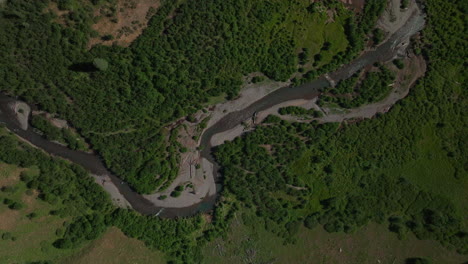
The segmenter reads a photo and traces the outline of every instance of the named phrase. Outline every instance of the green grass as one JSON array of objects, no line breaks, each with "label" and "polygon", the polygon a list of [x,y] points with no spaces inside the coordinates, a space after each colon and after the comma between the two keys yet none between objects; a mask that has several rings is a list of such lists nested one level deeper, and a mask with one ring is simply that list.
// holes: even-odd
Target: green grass
[{"label": "green grass", "polygon": [[[13,193],[1,193],[0,197],[22,202],[26,206],[20,210],[12,210],[2,203],[0,206],[0,232],[10,232],[16,239],[16,241],[6,240],[0,240],[0,263],[21,263],[30,261],[56,259],[70,254],[73,250],[60,250],[53,247],[52,244],[57,238],[55,234],[57,228],[60,228],[65,220],[58,217],[49,215],[50,210],[55,208],[51,205],[36,198],[38,193],[28,194],[25,193],[26,187],[24,183],[19,181],[19,175],[22,169],[12,165],[1,164],[0,169],[0,173],[2,181],[2,186],[16,186],[19,188]],[[39,216],[28,220],[27,215],[33,212]]]},{"label": "green grass", "polygon": [[[346,19],[350,17],[350,13],[346,13],[345,9],[341,8],[337,8],[342,15],[334,16],[333,20],[328,21],[329,18],[326,12],[317,12],[311,13],[303,11],[309,6],[310,1],[300,1],[299,4],[293,6],[294,9],[291,9],[285,19],[284,26],[289,32],[293,32],[293,38],[297,40],[297,48],[309,48],[312,55],[318,53],[326,40],[332,43],[329,53],[336,53],[345,50],[348,44],[343,26]],[[307,25],[315,25],[312,27]]]},{"label": "green grass", "polygon": [[310,161],[312,157],[312,154],[310,150],[307,151],[302,154],[302,157],[295,161],[293,163],[290,167],[291,172],[295,175],[302,178],[306,183],[311,184],[313,183],[313,179],[314,178],[305,176],[305,175],[309,175],[308,174],[311,169],[311,163]]},{"label": "green grass", "polygon": [[220,103],[222,103],[226,101],[226,98],[227,94],[223,92],[223,93],[217,96],[210,97],[208,98],[208,102],[203,105],[209,106],[214,105]]},{"label": "green grass", "polygon": [[419,154],[417,159],[394,170],[390,172],[395,175],[402,175],[414,182],[419,186],[428,191],[447,197],[452,201],[462,210],[466,211],[468,207],[466,203],[468,199],[468,178],[464,177],[458,180],[454,179],[455,166],[450,161],[442,147],[442,143],[439,137],[436,135],[433,127],[427,126],[423,129],[423,138],[417,143],[417,147]]},{"label": "green grass", "polygon": [[[51,260],[57,263],[165,263],[162,253],[147,248],[143,242],[128,238],[118,228],[110,228],[102,237],[97,240],[73,249],[56,249],[52,243],[59,238],[56,234],[57,229],[62,228],[64,221],[70,220],[50,215],[51,210],[57,209],[57,205],[52,205],[37,198],[38,191],[26,192],[27,188],[25,184],[19,180],[21,172],[27,170],[31,173],[37,173],[37,168],[25,169],[12,165],[0,163],[0,187],[9,186],[17,186],[17,190],[13,193],[0,192],[0,198],[6,198],[16,201],[21,201],[25,206],[19,210],[10,210],[7,205],[0,203],[0,236],[7,231],[17,240],[4,240],[0,238],[0,263],[23,263],[42,260]],[[32,212],[36,213],[37,217],[30,219],[26,216]]]},{"label": "green grass", "polygon": [[13,174],[19,174],[18,167],[14,165],[0,164],[0,180],[5,179],[12,177]]},{"label": "green grass", "polygon": [[[322,61],[318,64],[319,67],[330,62],[333,56],[339,52],[345,51],[349,44],[344,29],[345,21],[353,14],[340,5],[336,9],[338,15],[334,15],[333,19],[330,19],[326,11],[309,13],[306,8],[310,5],[310,1],[298,1],[293,4],[285,2],[280,3],[283,5],[288,5],[288,12],[283,16],[277,16],[271,19],[269,24],[274,31],[270,31],[272,36],[283,30],[292,34],[291,38],[296,40],[296,49],[298,53],[304,48],[308,48],[310,52],[309,62],[313,62],[313,56],[319,53],[323,55]],[[328,51],[320,51],[325,42],[333,43]],[[305,68],[310,69],[310,65]]]},{"label": "green grass", "polygon": [[244,209],[244,213],[248,212],[250,221],[248,225],[244,224],[242,212],[238,212],[231,225],[231,229],[226,239],[218,239],[205,246],[203,253],[205,257],[204,263],[266,263],[270,262],[279,263],[321,263],[325,264],[340,263],[377,263],[377,259],[384,263],[404,263],[406,258],[415,257],[423,257],[431,260],[435,263],[459,263],[466,261],[466,257],[457,254],[446,249],[436,241],[430,241],[418,240],[410,234],[405,240],[399,240],[395,234],[389,232],[385,226],[372,223],[353,234],[335,233],[328,233],[320,226],[312,230],[301,227],[296,244],[283,245],[283,240],[265,230],[263,221]]},{"label": "green grass", "polygon": [[136,264],[159,264],[166,263],[161,252],[147,248],[143,242],[136,239],[126,237],[119,229],[112,227],[100,238],[94,241],[75,254],[58,262],[58,263],[69,264],[86,264],[90,263],[111,264],[125,264],[129,263]]}]

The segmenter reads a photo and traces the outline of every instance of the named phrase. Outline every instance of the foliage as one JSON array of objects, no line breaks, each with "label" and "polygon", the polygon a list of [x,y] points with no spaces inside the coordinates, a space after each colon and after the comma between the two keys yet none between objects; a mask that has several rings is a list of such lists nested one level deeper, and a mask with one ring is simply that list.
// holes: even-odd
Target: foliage
[{"label": "foliage", "polygon": [[379,44],[384,38],[385,37],[384,32],[382,29],[378,28],[374,29],[372,33],[373,35],[373,41],[375,45]]},{"label": "foliage", "polygon": [[169,254],[173,258],[178,260],[182,263],[191,263],[196,262],[195,260],[197,253],[197,244],[195,239],[190,235],[201,228],[201,217],[195,217],[188,219],[162,219],[149,216],[142,216],[132,211],[119,209],[108,216],[106,220],[109,224],[117,226],[128,236],[140,239],[145,242],[147,246],[158,249]]},{"label": "foliage", "polygon": [[43,136],[49,140],[53,140],[65,144],[70,148],[76,150],[85,150],[87,149],[83,139],[79,138],[79,136],[73,132],[68,128],[59,128],[51,124],[50,121],[41,115],[33,115],[30,120],[32,126],[40,131],[43,135]]},{"label": "foliage", "polygon": [[409,5],[409,0],[401,0],[400,8],[402,9],[406,9]]},{"label": "foliage", "polygon": [[[395,74],[385,67],[380,66],[378,71],[366,73],[363,80],[359,83],[357,83],[358,79],[358,74],[356,74],[349,79],[340,82],[335,89],[329,91],[336,96],[326,96],[320,99],[319,104],[322,105],[326,102],[333,102],[344,108],[354,108],[369,103],[380,101],[391,91],[391,85],[395,78]],[[348,92],[346,93],[354,92],[351,98],[347,97],[337,96],[340,92]]]},{"label": "foliage", "polygon": [[399,69],[403,69],[405,65],[404,64],[403,60],[399,59],[395,59],[394,61],[393,59],[393,64]]},{"label": "foliage", "polygon": [[259,83],[265,80],[265,77],[263,76],[254,76],[251,81],[255,84],[255,83]]},{"label": "foliage", "polygon": [[97,58],[93,60],[93,66],[97,69],[101,71],[105,71],[107,70],[109,65],[108,66],[108,62],[104,59],[101,58]]},{"label": "foliage", "polygon": [[432,263],[428,260],[424,258],[408,258],[405,262],[405,264],[429,264]]},{"label": "foliage", "polygon": [[[147,246],[163,251],[173,263],[198,263],[201,258],[199,252],[204,243],[224,234],[227,230],[229,221],[233,218],[233,212],[238,209],[237,203],[226,201],[218,204],[210,225],[202,226],[203,222],[201,215],[183,219],[163,219],[151,216],[144,216],[129,210],[117,209],[113,207],[108,196],[99,185],[95,183],[85,170],[78,166],[56,158],[49,157],[41,151],[21,142],[1,128],[0,133],[0,161],[25,167],[38,167],[21,173],[21,180],[30,188],[40,190],[39,198],[53,206],[54,210],[50,211],[50,215],[56,215],[67,220],[55,233],[59,238],[53,243],[54,247],[65,250],[78,248],[92,240],[97,238],[111,226],[117,226],[128,236],[143,240]],[[9,206],[16,204],[16,199],[2,198],[3,203]],[[38,215],[33,212],[26,215],[27,219],[34,220]],[[12,235],[6,232],[5,239],[12,239]],[[182,190],[184,186],[178,186],[177,190]],[[5,192],[5,194],[12,195],[16,193]]]},{"label": "foliage", "polygon": [[[203,106],[211,97],[226,94],[228,99],[235,97],[242,83],[242,76],[252,72],[263,72],[269,79],[286,80],[297,70],[298,50],[307,47],[311,55],[323,54],[322,65],[306,70],[305,80],[310,80],[322,72],[338,67],[346,58],[351,59],[363,46],[353,48],[354,52],[346,51],[350,37],[343,28],[352,18],[352,12],[346,10],[341,3],[329,1],[323,7],[335,9],[338,15],[335,23],[324,24],[327,19],[326,12],[308,12],[309,1],[255,0],[163,1],[144,32],[130,47],[108,46],[96,46],[88,51],[88,38],[95,33],[90,27],[94,22],[93,9],[104,1],[56,1],[60,10],[67,11],[61,19],[49,9],[48,1],[9,1],[0,12],[0,58],[0,76],[3,80],[0,89],[16,95],[50,113],[57,113],[79,131],[103,158],[107,166],[139,192],[150,193],[157,187],[164,188],[177,174],[180,149],[173,146],[173,142],[167,142],[165,125],[181,117],[192,114]],[[50,138],[60,138],[58,131],[50,130]],[[362,33],[352,36],[354,42],[362,37]],[[96,71],[92,61],[103,70]],[[63,134],[65,141],[73,137]]]},{"label": "foliage", "polygon": [[[411,231],[420,239],[435,239],[463,254],[468,254],[467,222],[463,215],[466,209],[466,194],[463,190],[468,186],[465,162],[466,148],[464,143],[467,133],[463,111],[467,106],[466,91],[460,87],[466,75],[463,59],[467,51],[461,47],[467,43],[459,34],[462,23],[461,3],[432,0],[427,2],[430,22],[425,32],[426,43],[425,52],[428,56],[429,66],[427,74],[412,90],[410,96],[394,106],[390,112],[373,119],[350,125],[290,123],[273,118],[267,118],[268,125],[260,126],[253,132],[218,147],[215,156],[222,166],[226,184],[225,194],[233,195],[246,206],[254,209],[257,215],[265,219],[265,228],[284,238],[286,242],[294,242],[294,227],[301,219],[307,227],[312,227],[318,222],[329,232],[351,232],[373,220],[385,224],[402,239]],[[362,102],[370,102],[385,94],[384,89],[393,78],[388,70],[382,68],[380,72],[370,72],[361,85],[363,95]],[[437,167],[446,168],[436,175],[441,184],[426,183],[431,175],[411,170],[416,164],[425,164],[427,159]],[[425,135],[429,135],[440,139],[436,141],[428,141]],[[443,158],[437,162],[431,158],[434,154]]]}]

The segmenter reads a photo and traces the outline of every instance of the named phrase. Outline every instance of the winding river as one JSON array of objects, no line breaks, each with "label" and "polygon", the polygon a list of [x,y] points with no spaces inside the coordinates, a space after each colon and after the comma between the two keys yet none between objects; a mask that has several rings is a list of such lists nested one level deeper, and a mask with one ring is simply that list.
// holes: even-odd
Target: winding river
[{"label": "winding river", "polygon": [[[420,10],[416,9],[414,13],[402,27],[382,44],[375,49],[367,51],[359,57],[335,72],[323,76],[312,82],[295,87],[287,87],[281,88],[269,94],[240,111],[229,113],[205,131],[202,136],[201,141],[202,150],[201,155],[214,164],[214,170],[215,179],[219,181],[220,177],[215,161],[212,155],[212,148],[210,142],[213,135],[229,130],[251,117],[256,112],[264,110],[283,102],[298,99],[311,99],[319,95],[320,89],[330,86],[330,82],[336,82],[348,78],[359,70],[368,65],[393,59],[400,52],[404,51],[410,37],[420,31],[424,26],[424,16]],[[131,188],[116,176],[109,172],[101,158],[97,155],[76,151],[49,141],[33,131],[31,127],[26,130],[21,129],[14,112],[8,105],[16,100],[0,93],[0,123],[4,123],[6,127],[20,137],[48,153],[68,160],[82,166],[92,174],[101,175],[109,175],[112,182],[135,210],[143,214],[155,214],[159,212],[161,217],[179,217],[192,215],[198,212],[212,209],[217,199],[216,195],[206,198],[199,203],[189,207],[181,208],[164,208],[158,207]]]}]

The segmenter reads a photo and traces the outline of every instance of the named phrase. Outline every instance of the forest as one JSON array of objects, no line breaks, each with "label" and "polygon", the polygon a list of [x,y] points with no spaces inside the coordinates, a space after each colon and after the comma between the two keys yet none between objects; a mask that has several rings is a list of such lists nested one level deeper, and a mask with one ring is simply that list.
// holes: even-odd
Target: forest
[{"label": "forest", "polygon": [[391,86],[395,78],[395,73],[382,65],[375,70],[367,72],[360,78],[359,73],[357,73],[348,79],[339,82],[336,87],[329,89],[330,95],[322,96],[318,102],[319,105],[322,106],[328,103],[335,103],[344,108],[355,108],[367,104],[377,102],[385,98],[389,93],[391,89]]},{"label": "forest", "polygon": [[40,133],[49,140],[58,142],[66,145],[70,148],[76,150],[86,151],[87,149],[86,144],[83,139],[82,139],[73,131],[69,128],[63,127],[64,128],[59,128],[51,124],[50,120],[41,115],[33,115],[31,117],[30,124],[36,129],[38,133]]},{"label": "forest", "polygon": [[[311,228],[321,224],[329,232],[352,232],[372,221],[383,223],[403,240],[410,231],[421,239],[433,239],[463,254],[468,254],[466,191],[468,180],[467,165],[466,91],[463,87],[467,74],[465,64],[467,42],[463,35],[466,5],[463,1],[426,0],[428,25],[423,33],[422,43],[423,53],[428,62],[428,72],[412,89],[408,97],[395,105],[389,112],[369,120],[344,124],[290,123],[271,115],[255,131],[218,147],[215,157],[222,166],[225,188],[209,223],[200,215],[189,218],[165,219],[141,215],[130,210],[116,209],[105,192],[80,166],[49,156],[21,141],[4,129],[0,128],[0,161],[26,168],[37,167],[37,173],[23,173],[20,178],[29,188],[40,191],[39,198],[55,206],[49,213],[67,218],[53,246],[59,248],[77,247],[98,237],[110,226],[117,226],[128,236],[142,240],[148,246],[165,252],[170,263],[198,263],[202,261],[200,247],[217,237],[225,236],[235,212],[241,207],[252,208],[270,231],[283,238],[286,243],[293,243],[301,225]],[[0,10],[0,34],[17,38],[0,38],[0,77],[4,80],[0,90],[18,95],[41,108],[69,120],[105,158],[108,165],[142,192],[150,191],[155,186],[152,171],[173,171],[177,146],[166,144],[165,134],[155,128],[195,110],[199,99],[223,92],[236,95],[236,74],[262,69],[272,78],[282,79],[285,68],[277,76],[273,69],[261,68],[264,58],[249,58],[250,50],[235,49],[248,60],[220,72],[216,60],[173,50],[179,48],[174,38],[184,36],[187,45],[199,43],[184,29],[182,16],[176,16],[169,22],[164,18],[175,9],[178,14],[190,14],[191,7],[209,11],[192,14],[191,21],[221,21],[210,8],[221,8],[226,13],[246,12],[249,1],[237,1],[224,6],[216,1],[187,2],[176,7],[164,5],[152,21],[150,29],[129,48],[99,46],[86,51],[89,18],[85,9],[71,14],[69,28],[53,22],[54,14],[42,11],[48,1],[8,1],[7,8]],[[20,202],[3,197],[15,186],[2,186],[2,202],[8,204],[11,210],[22,210]],[[207,54],[219,54],[208,50],[232,47],[225,43],[213,43],[208,39]],[[207,23],[198,34],[215,34],[218,23]],[[95,58],[104,58],[109,65],[97,60],[98,70],[76,72],[76,67],[88,70]],[[240,31],[249,22],[230,18]],[[127,132],[110,136],[105,133],[119,130]],[[50,129],[37,120],[36,125],[44,130]],[[372,27],[363,25],[360,30],[370,31]],[[166,80],[157,71],[167,71]],[[222,63],[236,61],[234,55]],[[167,68],[169,62],[181,68]],[[277,53],[288,49],[277,46]],[[251,47],[264,43],[247,43]]]},{"label": "forest", "polygon": [[[226,94],[228,99],[236,96],[242,84],[242,76],[252,72],[262,72],[269,78],[275,80],[287,80],[296,72],[303,71],[294,82],[304,82],[337,67],[356,56],[363,48],[364,36],[375,22],[384,5],[383,1],[371,0],[358,18],[338,1],[325,1],[311,5],[309,1],[255,0],[164,1],[141,36],[129,47],[96,45],[88,51],[88,39],[99,34],[90,27],[100,17],[94,17],[92,10],[109,1],[54,1],[65,15],[61,17],[49,9],[49,1],[32,1],[20,0],[7,2],[0,10],[0,36],[9,36],[0,38],[0,77],[3,81],[0,90],[19,97],[43,110],[69,122],[103,158],[107,166],[140,193],[149,193],[162,186],[167,186],[177,174],[179,151],[168,142],[169,132],[164,127],[171,122],[195,112],[211,97]],[[336,11],[335,22],[327,24],[327,8]],[[304,65],[297,67],[301,51],[307,50],[308,57],[300,57]]]},{"label": "forest", "polygon": [[[466,215],[468,176],[466,169],[466,150],[467,134],[465,109],[467,105],[466,90],[461,87],[465,80],[466,72],[463,59],[466,55],[466,41],[458,33],[463,27],[463,4],[432,0],[427,1],[428,25],[424,32],[424,54],[429,63],[428,73],[412,89],[409,96],[398,103],[386,114],[379,115],[372,119],[350,124],[289,123],[271,115],[253,132],[218,147],[216,157],[223,169],[225,194],[234,195],[244,206],[253,208],[264,223],[266,229],[285,239],[285,243],[294,243],[300,224],[312,229],[320,224],[329,232],[343,232],[350,233],[372,221],[385,224],[403,240],[410,231],[420,239],[434,239],[451,249],[468,255],[468,237]],[[353,77],[337,86],[336,92],[351,92],[358,78]],[[375,78],[371,75],[370,85],[375,86]],[[384,68],[381,72],[391,78]],[[383,81],[387,78],[376,78]]]}]

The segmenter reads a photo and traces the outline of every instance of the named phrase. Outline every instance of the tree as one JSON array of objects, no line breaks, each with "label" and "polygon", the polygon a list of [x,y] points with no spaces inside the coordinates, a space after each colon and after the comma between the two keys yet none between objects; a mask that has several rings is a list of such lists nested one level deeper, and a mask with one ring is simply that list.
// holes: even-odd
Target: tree
[{"label": "tree", "polygon": [[6,232],[2,234],[2,239],[4,240],[8,240],[12,238],[12,234],[10,232]]},{"label": "tree", "polygon": [[105,60],[101,58],[95,58],[93,61],[93,66],[97,69],[101,71],[106,71],[108,67],[108,62]]},{"label": "tree", "polygon": [[410,258],[406,259],[405,263],[408,264],[428,264],[432,263],[428,260],[424,258]]}]

